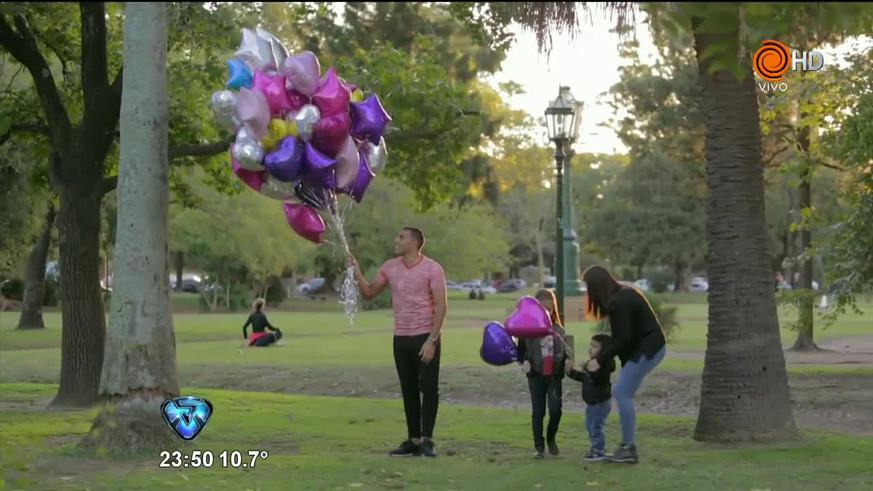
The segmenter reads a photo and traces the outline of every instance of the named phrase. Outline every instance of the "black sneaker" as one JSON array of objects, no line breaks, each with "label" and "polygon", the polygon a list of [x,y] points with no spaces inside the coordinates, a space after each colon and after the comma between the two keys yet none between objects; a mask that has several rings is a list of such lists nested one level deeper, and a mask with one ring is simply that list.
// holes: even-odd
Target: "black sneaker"
[{"label": "black sneaker", "polygon": [[406,457],[421,456],[421,447],[415,444],[409,440],[405,440],[397,449],[391,451],[389,455],[393,457]]},{"label": "black sneaker", "polygon": [[587,462],[599,462],[605,459],[605,452],[599,452],[592,450],[583,456],[583,460]]},{"label": "black sneaker", "polygon": [[558,456],[560,452],[555,440],[548,440],[547,443],[550,455],[554,456]]},{"label": "black sneaker", "polygon": [[622,444],[614,454],[606,456],[605,461],[611,463],[637,464],[639,461],[636,447],[632,444]]},{"label": "black sneaker", "polygon": [[432,440],[427,440],[422,440],[420,448],[421,454],[426,457],[430,457],[432,458],[438,456],[434,448]]},{"label": "black sneaker", "polygon": [[543,459],[544,457],[544,448],[542,447],[536,447],[535,450],[534,458],[537,459]]}]

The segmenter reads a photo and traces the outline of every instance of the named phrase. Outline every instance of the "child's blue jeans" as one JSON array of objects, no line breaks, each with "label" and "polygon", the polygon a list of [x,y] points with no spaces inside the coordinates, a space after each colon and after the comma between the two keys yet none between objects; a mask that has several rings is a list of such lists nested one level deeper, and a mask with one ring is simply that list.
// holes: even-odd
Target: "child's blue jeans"
[{"label": "child's blue jeans", "polygon": [[604,430],[607,417],[611,409],[611,399],[597,404],[587,405],[585,417],[586,428],[588,432],[591,443],[591,452],[603,454],[605,451],[605,437]]}]

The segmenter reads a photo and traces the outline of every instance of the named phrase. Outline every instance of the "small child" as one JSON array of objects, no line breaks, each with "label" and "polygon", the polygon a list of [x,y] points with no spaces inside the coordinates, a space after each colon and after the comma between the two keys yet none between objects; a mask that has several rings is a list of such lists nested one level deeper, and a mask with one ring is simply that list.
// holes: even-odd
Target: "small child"
[{"label": "small child", "polygon": [[605,423],[611,409],[611,388],[610,375],[616,368],[614,359],[604,360],[599,356],[604,349],[611,341],[610,335],[598,334],[592,337],[589,350],[590,359],[596,359],[601,368],[595,372],[588,372],[586,363],[582,371],[575,370],[570,359],[565,361],[567,376],[583,383],[582,390],[583,399],[587,405],[585,419],[586,427],[591,443],[590,451],[584,456],[584,460],[592,462],[605,460],[605,438],[604,431]]}]

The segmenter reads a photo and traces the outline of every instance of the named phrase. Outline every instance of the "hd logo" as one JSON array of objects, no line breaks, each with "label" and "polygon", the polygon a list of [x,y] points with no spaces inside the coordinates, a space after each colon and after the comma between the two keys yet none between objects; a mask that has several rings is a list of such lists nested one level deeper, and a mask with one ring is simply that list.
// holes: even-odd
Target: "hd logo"
[{"label": "hd logo", "polygon": [[213,404],[206,399],[190,396],[185,396],[166,400],[162,403],[161,412],[166,424],[182,439],[188,441],[195,439],[208,423],[213,411]]}]

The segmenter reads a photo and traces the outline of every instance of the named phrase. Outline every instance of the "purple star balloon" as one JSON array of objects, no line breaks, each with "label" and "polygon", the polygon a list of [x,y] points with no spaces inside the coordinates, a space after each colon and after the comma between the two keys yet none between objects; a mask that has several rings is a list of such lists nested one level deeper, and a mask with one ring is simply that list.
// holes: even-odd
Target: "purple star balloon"
[{"label": "purple star balloon", "polygon": [[311,143],[306,143],[305,148],[305,175],[306,179],[310,184],[328,189],[334,189],[336,183],[335,174],[336,160],[320,152]]},{"label": "purple star balloon", "polygon": [[370,183],[375,176],[369,168],[369,166],[365,156],[363,153],[359,153],[358,164],[358,172],[354,181],[344,191],[357,202],[360,203]]},{"label": "purple star balloon", "polygon": [[367,138],[374,144],[378,145],[380,139],[383,135],[387,126],[391,119],[381,104],[378,97],[374,94],[359,103],[351,103],[351,109],[352,125],[351,134],[358,138]]}]

